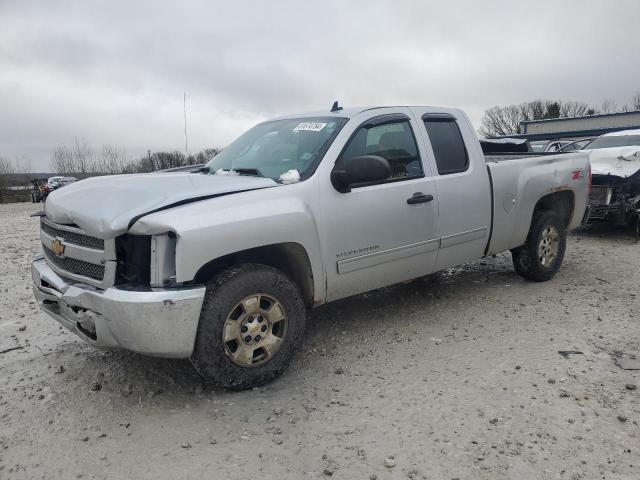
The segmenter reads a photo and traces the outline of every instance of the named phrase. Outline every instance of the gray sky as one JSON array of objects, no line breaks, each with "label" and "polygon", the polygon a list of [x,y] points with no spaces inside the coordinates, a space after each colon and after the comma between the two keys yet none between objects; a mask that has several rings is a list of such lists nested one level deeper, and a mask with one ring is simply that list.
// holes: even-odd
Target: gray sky
[{"label": "gray sky", "polygon": [[344,105],[385,104],[418,104],[459,106],[467,111],[477,128],[486,107],[542,98],[582,100],[598,104],[608,98],[623,105],[640,89],[640,0],[491,2],[487,1],[295,1],[157,2],[0,0],[0,155],[31,158],[34,169],[48,170],[50,151],[55,146],[83,136],[96,148],[107,142],[125,147],[131,157],[150,150],[184,150],[182,95],[186,90],[190,151],[224,145],[253,124],[274,114],[328,108],[336,98]]}]

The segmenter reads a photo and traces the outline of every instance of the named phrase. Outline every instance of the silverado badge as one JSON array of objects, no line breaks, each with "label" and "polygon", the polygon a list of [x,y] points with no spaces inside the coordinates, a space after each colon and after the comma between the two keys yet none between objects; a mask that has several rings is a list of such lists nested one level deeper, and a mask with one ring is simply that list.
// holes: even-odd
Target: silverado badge
[{"label": "silverado badge", "polygon": [[63,254],[65,250],[65,247],[59,239],[54,239],[52,242],[51,248],[54,253],[59,256]]}]

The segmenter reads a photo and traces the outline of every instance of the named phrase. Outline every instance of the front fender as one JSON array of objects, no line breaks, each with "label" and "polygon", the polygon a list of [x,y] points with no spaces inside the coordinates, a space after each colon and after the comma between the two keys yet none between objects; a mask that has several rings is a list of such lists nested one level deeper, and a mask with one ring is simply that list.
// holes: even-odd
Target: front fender
[{"label": "front fender", "polygon": [[176,282],[184,282],[193,280],[197,272],[206,264],[221,257],[254,248],[281,243],[297,243],[305,249],[310,263],[314,280],[314,300],[324,300],[325,277],[316,223],[310,207],[301,197],[273,195],[278,187],[268,194],[273,198],[265,198],[265,192],[258,191],[245,193],[240,196],[231,196],[208,200],[178,207],[143,217],[129,231],[134,234],[154,234],[172,231],[177,234],[176,251]]}]

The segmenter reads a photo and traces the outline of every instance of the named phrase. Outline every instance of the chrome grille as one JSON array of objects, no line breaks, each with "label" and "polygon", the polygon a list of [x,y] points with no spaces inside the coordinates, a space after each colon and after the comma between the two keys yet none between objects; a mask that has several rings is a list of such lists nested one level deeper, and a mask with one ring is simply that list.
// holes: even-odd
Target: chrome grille
[{"label": "chrome grille", "polygon": [[104,266],[94,264],[73,258],[67,257],[61,257],[50,251],[46,246],[43,250],[48,261],[61,269],[69,272],[78,275],[101,281],[103,280],[105,271]]},{"label": "chrome grille", "polygon": [[99,250],[104,250],[104,240],[87,235],[57,228],[41,219],[41,229],[52,237],[62,237],[66,243]]},{"label": "chrome grille", "polygon": [[68,225],[56,223],[43,216],[40,221],[40,236],[46,260],[51,268],[66,279],[75,280],[104,289],[111,287],[114,283],[117,266],[115,250],[115,239],[100,239],[88,234],[76,225]]}]

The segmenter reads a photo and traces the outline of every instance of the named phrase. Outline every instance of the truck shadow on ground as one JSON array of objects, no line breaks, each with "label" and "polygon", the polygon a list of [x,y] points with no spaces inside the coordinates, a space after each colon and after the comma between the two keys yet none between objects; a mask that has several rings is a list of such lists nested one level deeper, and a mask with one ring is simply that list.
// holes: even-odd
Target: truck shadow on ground
[{"label": "truck shadow on ground", "polygon": [[572,236],[590,238],[602,240],[619,241],[627,241],[631,243],[636,241],[634,228],[626,225],[615,225],[604,223],[597,223],[581,227],[572,232]]},{"label": "truck shadow on ground", "polygon": [[[517,285],[524,282],[513,270],[509,253],[490,258],[486,258],[417,279],[346,298],[314,309],[308,313],[307,332],[290,369],[299,372],[327,369],[323,364],[326,357],[304,355],[305,351],[325,351],[340,357],[340,350],[334,350],[336,339],[342,336],[362,338],[370,334],[373,321],[377,331],[387,333],[397,329],[399,320],[414,315],[424,315],[431,309],[437,308],[442,317],[457,314],[448,300],[485,295],[491,288],[502,288],[506,285]],[[207,392],[226,393],[207,386],[193,369],[189,361],[154,358],[123,351],[109,351],[99,350],[75,340],[63,345],[60,354],[81,390],[99,390],[135,399],[163,401],[167,406],[183,402],[185,397]],[[575,231],[571,236],[634,243],[634,232],[627,227],[598,224],[583,227]],[[275,389],[289,388],[291,380],[286,372],[284,377],[273,382],[268,388]],[[381,335],[378,340],[372,340],[368,348],[375,348],[387,342]],[[239,398],[238,393],[229,394]]]},{"label": "truck shadow on ground", "polygon": [[[294,358],[289,372],[266,388],[273,391],[291,388],[296,375],[308,376],[303,372],[320,372],[328,369],[325,355],[304,355],[310,351],[330,351],[334,355],[341,355],[340,350],[335,350],[336,338],[341,335],[353,338],[363,338],[370,335],[373,321],[378,332],[392,332],[398,328],[398,322],[437,307],[446,318],[449,298],[482,295],[484,289],[523,282],[513,271],[509,254],[484,259],[421,278],[347,298],[312,310],[308,313],[307,333]],[[186,360],[159,359],[128,352],[99,350],[78,341],[62,344],[58,357],[65,365],[67,380],[77,383],[77,390],[90,395],[94,392],[110,394],[112,402],[128,404],[147,402],[166,408],[173,408],[193,400],[200,394],[228,395],[237,398],[249,398],[240,393],[229,393],[207,386]],[[384,334],[371,340],[367,348],[383,348],[388,341]],[[349,361],[338,357],[338,361]],[[417,320],[418,329],[422,324]]]},{"label": "truck shadow on ground", "polygon": [[[372,291],[327,304],[311,311],[307,325],[307,347],[318,347],[324,341],[330,347],[331,337],[343,331],[348,335],[364,336],[371,331],[371,321],[375,322],[375,329],[381,331],[397,328],[400,317],[417,315],[427,317],[436,307],[444,318],[452,308],[451,300],[455,301],[461,297],[473,297],[487,293],[487,288],[518,284],[524,282],[513,270],[510,254],[503,254],[493,258],[486,258],[402,283]],[[449,312],[454,316],[457,312]]]}]

